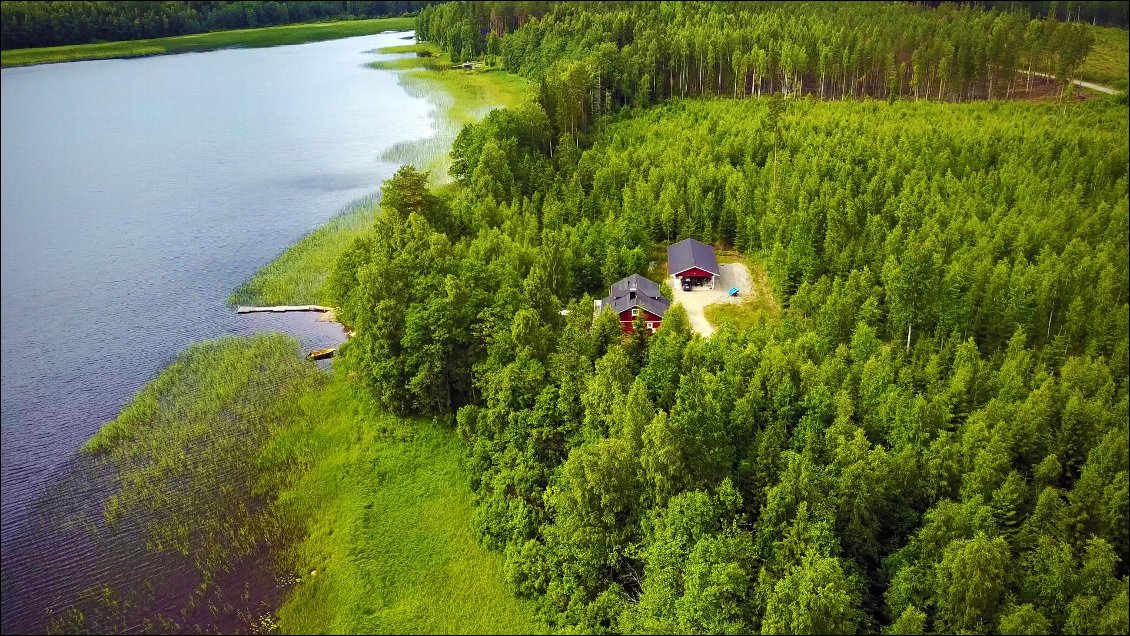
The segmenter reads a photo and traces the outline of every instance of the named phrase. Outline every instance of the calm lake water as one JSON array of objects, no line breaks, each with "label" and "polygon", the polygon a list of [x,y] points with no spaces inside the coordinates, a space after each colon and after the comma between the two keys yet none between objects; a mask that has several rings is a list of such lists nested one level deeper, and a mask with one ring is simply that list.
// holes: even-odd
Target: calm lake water
[{"label": "calm lake water", "polygon": [[51,517],[35,513],[69,479],[79,447],[188,344],[225,334],[280,328],[299,336],[308,350],[342,340],[340,326],[315,322],[316,314],[240,317],[224,303],[231,290],[307,232],[325,222],[349,202],[374,191],[398,167],[380,158],[392,144],[430,136],[435,126],[430,102],[404,92],[395,73],[364,67],[378,47],[402,44],[403,32],[276,48],[231,50],[127,60],[88,61],[0,71],[2,135],[0,195],[2,219],[2,328],[2,476],[0,540],[3,550],[2,632],[32,628],[42,601],[30,602],[27,581],[36,581],[35,597],[49,596],[59,563],[44,563],[27,550],[47,545],[56,559],[66,559],[66,547],[48,536]]}]

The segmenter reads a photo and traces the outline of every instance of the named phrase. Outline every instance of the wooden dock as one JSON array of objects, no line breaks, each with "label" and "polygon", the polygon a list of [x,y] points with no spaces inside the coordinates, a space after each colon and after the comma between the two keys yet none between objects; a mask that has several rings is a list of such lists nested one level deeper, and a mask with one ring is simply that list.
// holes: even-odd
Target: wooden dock
[{"label": "wooden dock", "polygon": [[306,355],[309,360],[320,360],[329,358],[333,356],[337,348],[325,348],[313,351]]},{"label": "wooden dock", "polygon": [[289,312],[331,312],[333,308],[324,306],[312,305],[296,305],[292,306],[271,306],[267,307],[241,306],[237,307],[237,313],[240,314],[266,312],[278,313]]}]

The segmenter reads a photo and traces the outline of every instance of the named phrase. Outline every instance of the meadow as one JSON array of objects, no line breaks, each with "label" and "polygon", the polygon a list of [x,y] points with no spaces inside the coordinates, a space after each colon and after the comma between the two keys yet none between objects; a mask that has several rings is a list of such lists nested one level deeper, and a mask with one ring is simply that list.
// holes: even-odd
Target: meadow
[{"label": "meadow", "polygon": [[1092,26],[1092,33],[1095,39],[1093,48],[1080,69],[1080,79],[1108,86],[1122,90],[1127,90],[1130,65],[1130,32],[1124,29]]},{"label": "meadow", "polygon": [[253,48],[295,44],[373,34],[389,31],[410,30],[414,27],[414,17],[397,17],[356,20],[345,20],[284,25],[261,28],[224,31],[151,39],[51,47],[7,50],[0,52],[0,67],[20,66],[100,59],[140,57],[231,48]]}]

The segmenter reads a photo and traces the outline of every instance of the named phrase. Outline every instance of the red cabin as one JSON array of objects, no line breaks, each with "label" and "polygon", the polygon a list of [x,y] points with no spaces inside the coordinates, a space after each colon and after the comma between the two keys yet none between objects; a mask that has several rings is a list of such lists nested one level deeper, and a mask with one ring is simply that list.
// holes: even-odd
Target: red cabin
[{"label": "red cabin", "polygon": [[660,327],[663,316],[670,305],[669,301],[661,296],[659,285],[648,279],[637,275],[632,275],[613,284],[610,290],[610,296],[597,302],[597,311],[609,308],[618,314],[623,332],[632,332],[633,324],[641,311],[650,331],[655,331]]}]

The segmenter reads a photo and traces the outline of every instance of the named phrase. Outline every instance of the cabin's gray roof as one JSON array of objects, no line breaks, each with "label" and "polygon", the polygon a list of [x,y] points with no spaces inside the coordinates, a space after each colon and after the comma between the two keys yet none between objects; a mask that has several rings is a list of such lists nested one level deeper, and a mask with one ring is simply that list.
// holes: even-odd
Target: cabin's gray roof
[{"label": "cabin's gray roof", "polygon": [[633,285],[637,293],[656,298],[661,297],[660,286],[653,281],[637,274],[634,274],[611,284],[611,297],[616,298],[629,295]]},{"label": "cabin's gray roof", "polygon": [[670,274],[675,275],[694,267],[707,271],[718,276],[720,272],[716,259],[713,248],[708,245],[694,239],[686,239],[668,246],[668,270]]},{"label": "cabin's gray roof", "polygon": [[601,307],[602,311],[606,307],[611,307],[615,313],[619,314],[628,309],[638,306],[662,318],[670,305],[670,301],[663,297],[655,298],[645,295],[637,294],[634,300],[627,295],[617,298],[610,296],[601,301]]}]

